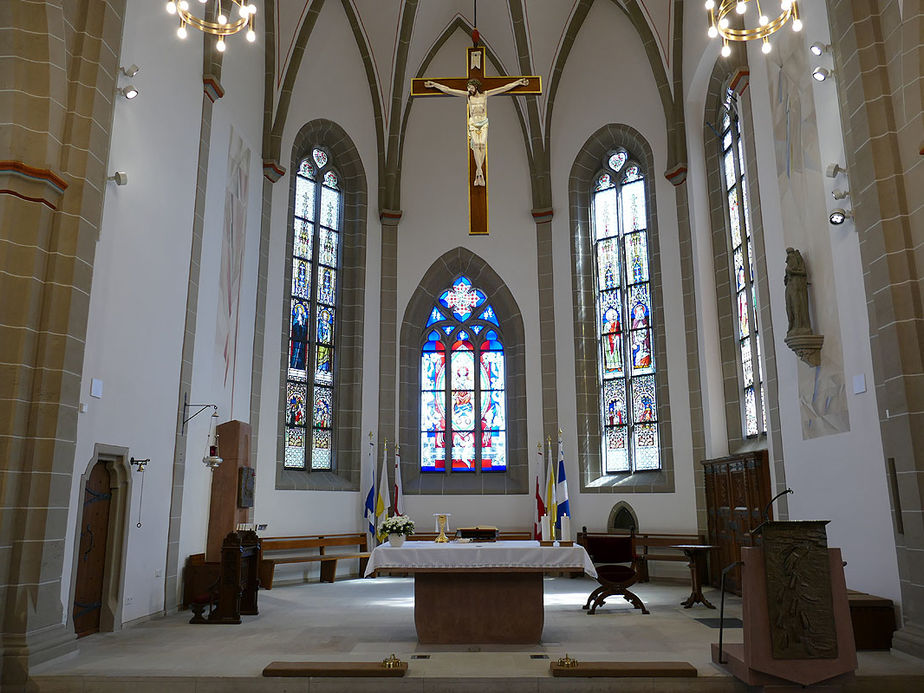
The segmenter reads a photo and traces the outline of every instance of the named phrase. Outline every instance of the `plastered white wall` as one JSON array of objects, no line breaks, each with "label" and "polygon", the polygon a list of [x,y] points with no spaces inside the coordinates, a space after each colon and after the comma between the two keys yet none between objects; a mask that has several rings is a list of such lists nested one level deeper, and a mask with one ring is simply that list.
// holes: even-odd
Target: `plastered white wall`
[{"label": "plastered white wall", "polygon": [[[203,229],[202,258],[200,269],[196,336],[189,402],[218,404],[219,417],[213,420],[208,409],[191,421],[185,448],[186,462],[179,554],[181,567],[188,554],[204,552],[206,543],[211,487],[211,471],[200,461],[206,452],[210,427],[232,420],[250,422],[250,388],[254,331],[255,303],[262,204],[262,160],[263,36],[258,32],[258,40],[251,45],[240,36],[230,38],[223,60],[221,82],[226,94],[213,105]],[[224,343],[217,342],[217,313],[226,308],[219,306],[221,257],[225,222],[225,201],[232,130],[250,152],[244,249],[237,324],[236,357],[225,382]]]},{"label": "plastered white wall", "polygon": [[[129,0],[126,14],[121,63],[142,66],[132,81],[141,93],[131,103],[119,98],[115,109],[109,171],[126,170],[130,183],[123,188],[107,183],[102,226],[95,260],[81,398],[88,408],[78,419],[77,451],[68,524],[74,528],[80,516],[82,500],[79,477],[91,462],[96,443],[127,448],[130,456],[151,459],[144,474],[143,500],[139,473],[133,471],[122,615],[124,623],[163,609],[169,508],[172,481],[181,353],[185,318],[202,103],[202,35],[192,30],[184,42],[174,35],[161,5]],[[262,72],[262,47],[229,39],[222,80],[227,96],[214,105],[210,154],[191,400],[219,403],[224,419],[249,419],[249,390],[261,178]],[[228,396],[214,385],[217,283],[226,168],[232,123],[251,148],[251,168],[235,406],[232,413]],[[187,464],[180,556],[204,550],[210,478],[201,462],[209,418],[207,413],[190,422],[186,453]],[[71,560],[65,559],[62,598],[66,606],[70,600]],[[103,380],[103,398],[88,396],[92,378]],[[65,556],[73,556],[74,532],[69,532]],[[163,31],[149,31],[149,27],[162,25]]]}]

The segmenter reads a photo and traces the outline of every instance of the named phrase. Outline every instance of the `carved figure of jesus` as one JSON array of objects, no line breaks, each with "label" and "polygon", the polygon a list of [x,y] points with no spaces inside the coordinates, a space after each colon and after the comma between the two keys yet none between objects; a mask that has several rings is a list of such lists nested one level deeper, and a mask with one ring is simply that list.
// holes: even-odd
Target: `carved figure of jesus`
[{"label": "carved figure of jesus", "polygon": [[435,88],[448,95],[467,97],[468,107],[468,129],[469,143],[473,154],[476,167],[474,186],[485,186],[485,181],[483,173],[483,163],[485,159],[488,129],[487,103],[487,97],[505,93],[518,86],[528,86],[529,80],[525,78],[520,78],[502,86],[483,92],[481,82],[477,79],[468,80],[466,91],[451,88],[440,83],[430,80],[425,81],[424,86],[428,88]]}]

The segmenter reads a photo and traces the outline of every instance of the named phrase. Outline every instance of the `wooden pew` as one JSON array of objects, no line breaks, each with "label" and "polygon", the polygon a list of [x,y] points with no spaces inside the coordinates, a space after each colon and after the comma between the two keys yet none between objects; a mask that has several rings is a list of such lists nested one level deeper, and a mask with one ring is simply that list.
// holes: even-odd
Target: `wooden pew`
[{"label": "wooden pew", "polygon": [[[320,578],[322,582],[334,583],[338,560],[359,559],[359,576],[363,574],[370,554],[365,533],[348,533],[346,534],[308,535],[281,537],[262,537],[263,554],[260,566],[261,585],[266,589],[272,589],[275,566],[281,564],[307,563],[320,562]],[[337,553],[327,553],[326,549],[333,547],[355,547],[359,550]]]},{"label": "wooden pew", "polygon": [[[693,544],[706,544],[705,535],[701,534],[650,533],[639,532],[635,534],[635,543],[639,561],[639,582],[649,582],[648,561],[670,561],[688,563],[687,557],[680,550],[669,548],[674,545]],[[617,530],[611,533],[619,535],[628,535],[629,531]],[[705,585],[708,576],[700,576]]]}]

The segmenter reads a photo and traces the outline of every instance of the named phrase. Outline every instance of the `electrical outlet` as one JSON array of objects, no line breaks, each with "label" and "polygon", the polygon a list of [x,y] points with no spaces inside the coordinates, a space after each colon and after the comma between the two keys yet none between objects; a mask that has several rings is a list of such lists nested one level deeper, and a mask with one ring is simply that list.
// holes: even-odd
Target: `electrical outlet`
[{"label": "electrical outlet", "polygon": [[163,576],[163,570],[161,569],[155,569],[154,574],[155,578],[162,578]]},{"label": "electrical outlet", "polygon": [[129,605],[133,604],[134,600],[134,596],[126,596],[124,602],[125,605]]}]

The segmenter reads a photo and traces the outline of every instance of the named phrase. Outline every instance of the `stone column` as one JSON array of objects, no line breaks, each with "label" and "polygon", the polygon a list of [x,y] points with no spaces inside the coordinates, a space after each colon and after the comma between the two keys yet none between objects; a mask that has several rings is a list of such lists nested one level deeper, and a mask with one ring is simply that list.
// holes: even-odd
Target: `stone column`
[{"label": "stone column", "polygon": [[872,355],[884,455],[883,471],[889,478],[902,601],[902,623],[892,642],[895,648],[924,658],[924,497],[924,310],[921,299],[924,283],[920,269],[924,261],[924,199],[921,194],[924,177],[924,118],[922,114],[922,77],[924,10],[921,0],[905,0],[900,10],[897,0],[828,0],[828,12],[845,143],[847,174],[864,273]]},{"label": "stone column", "polygon": [[552,238],[552,221],[554,212],[551,207],[531,210],[536,226],[537,250],[537,264],[539,311],[538,319],[539,329],[542,405],[543,440],[550,435],[553,440],[557,440],[559,425],[557,405],[557,375],[554,294],[554,262]]},{"label": "stone column", "polygon": [[0,59],[0,197],[0,454],[0,618],[0,690],[23,690],[30,666],[73,649],[74,634],[66,628],[61,584],[76,441],[77,415],[93,264],[101,219],[125,1],[100,3],[84,0],[36,2],[5,0],[0,7],[4,51]]},{"label": "stone column", "polygon": [[[197,314],[204,220],[204,213],[211,135],[213,103],[225,94],[217,76],[206,73],[203,77],[203,94],[195,196],[186,305],[186,317],[181,355],[178,401],[178,409],[169,518],[165,577],[164,610],[167,614],[176,611],[179,603],[178,578],[180,560],[179,543],[184,483],[185,479],[186,429],[183,423],[186,413],[185,404],[196,400],[190,398],[197,323]],[[212,42],[206,39],[204,51],[210,51]]]},{"label": "stone column", "polygon": [[[381,449],[381,444],[386,437],[393,446],[397,438],[397,419],[396,415],[397,401],[397,262],[397,237],[398,227],[402,214],[400,210],[383,209],[380,213],[382,235],[381,250],[380,311],[379,381],[377,451]],[[379,459],[378,452],[374,459]]]}]

